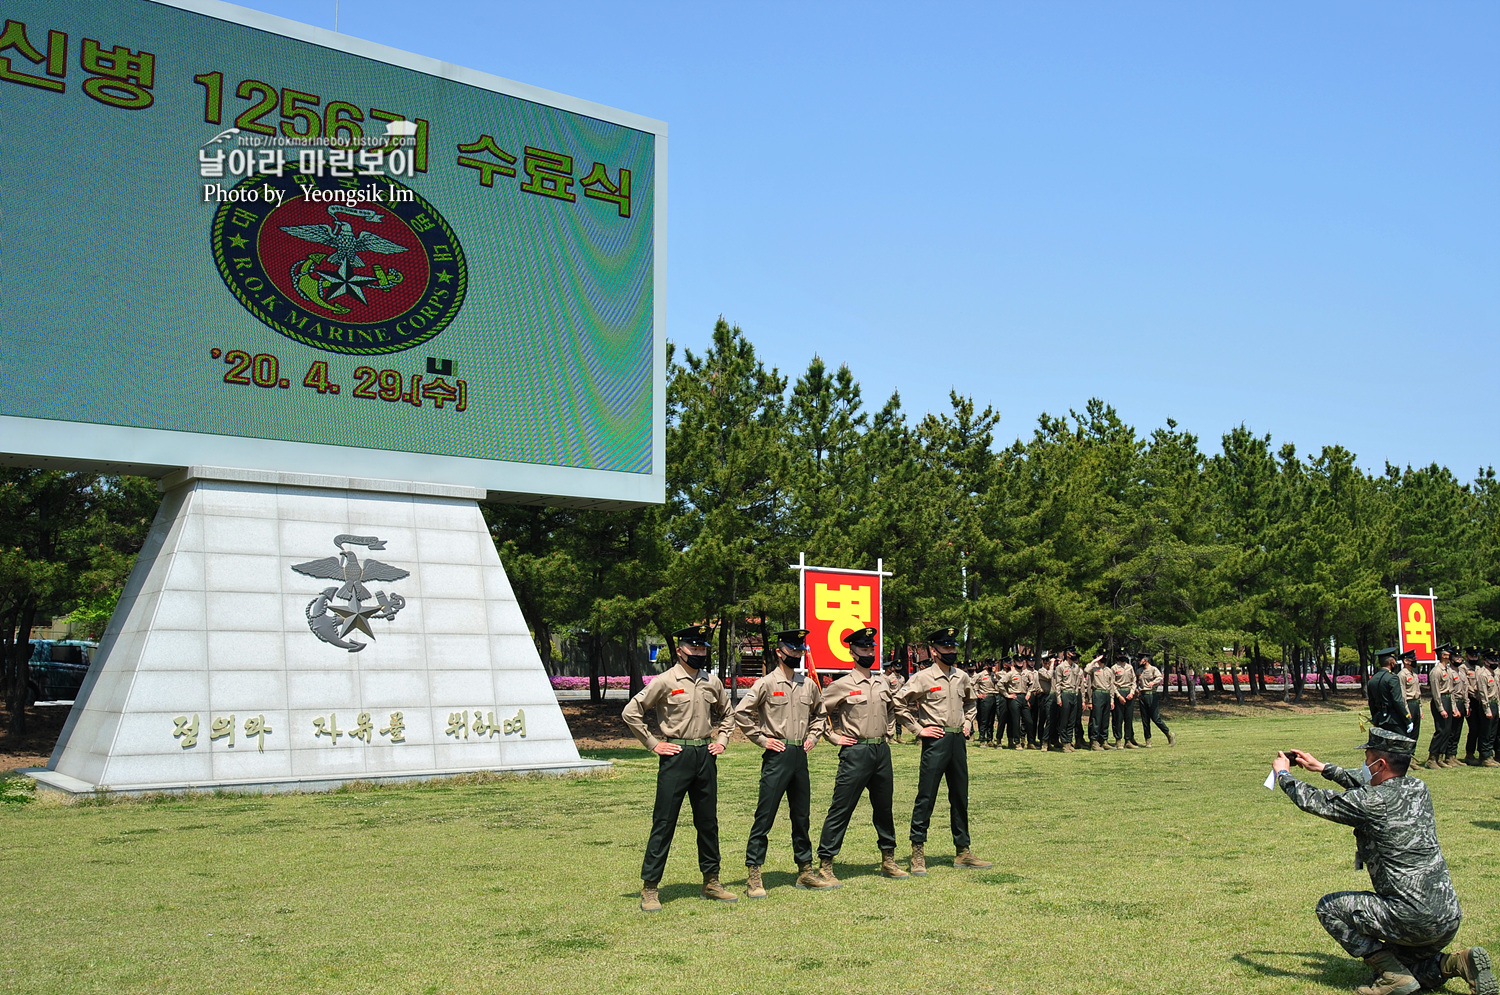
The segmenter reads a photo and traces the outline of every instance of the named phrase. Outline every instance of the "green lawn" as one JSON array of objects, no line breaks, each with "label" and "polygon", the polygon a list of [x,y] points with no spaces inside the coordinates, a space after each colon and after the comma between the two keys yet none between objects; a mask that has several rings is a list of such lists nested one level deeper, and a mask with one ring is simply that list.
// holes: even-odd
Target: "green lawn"
[{"label": "green lawn", "polygon": [[[1302,746],[1333,762],[1358,763],[1359,728],[1351,713],[1195,719],[1171,716],[1182,745],[1093,755],[971,750],[974,849],[997,864],[993,871],[961,872],[941,864],[953,855],[942,801],[929,844],[929,877],[892,883],[873,874],[878,855],[863,803],[838,868],[846,886],[829,894],[796,891],[785,814],[773,834],[769,900],[728,905],[699,901],[692,829],[684,817],[663,887],[664,912],[648,917],[635,908],[656,764],[643,750],[614,752],[614,774],[579,780],[513,779],[300,796],[220,796],[78,805],[19,801],[17,784],[0,786],[0,933],[0,992],[485,992],[883,993],[928,992],[1318,992],[1346,989],[1366,976],[1318,927],[1311,908],[1323,892],[1369,887],[1365,873],[1353,871],[1350,831],[1303,814],[1261,785],[1276,747]],[[1460,944],[1500,940],[1500,769],[1429,771],[1442,839],[1466,915]],[[720,761],[725,883],[742,892],[743,849],[754,804],[759,752],[745,744]],[[896,746],[898,837],[903,838],[915,785],[917,751]],[[826,807],[837,754],[825,744],[814,753],[814,840]]]}]

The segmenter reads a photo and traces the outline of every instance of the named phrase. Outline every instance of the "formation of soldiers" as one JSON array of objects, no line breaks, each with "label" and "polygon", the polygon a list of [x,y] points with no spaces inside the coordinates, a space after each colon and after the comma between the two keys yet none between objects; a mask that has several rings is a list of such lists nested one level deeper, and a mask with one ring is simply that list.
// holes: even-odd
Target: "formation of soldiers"
[{"label": "formation of soldiers", "polygon": [[[824,890],[841,887],[833,868],[858,799],[868,792],[880,855],[880,875],[896,880],[926,875],[925,842],[940,786],[946,781],[956,868],[989,868],[969,847],[967,749],[979,702],[973,679],[957,665],[957,630],[949,626],[928,636],[930,663],[894,688],[885,675],[874,671],[877,629],[866,628],[844,636],[855,665],[824,689],[797,668],[807,648],[804,628],[777,632],[776,666],[757,681],[735,709],[722,682],[707,669],[711,628],[698,624],[676,632],[678,662],[627,703],[621,717],[644,746],[660,756],[653,823],[642,867],[641,910],[660,911],[659,887],[684,798],[690,802],[697,838],[703,898],[733,903],[739,899],[720,882],[716,757],[723,753],[736,724],[763,751],[758,802],[746,852],[748,898],[768,897],[761,870],[766,860],[769,835],[784,797],[789,807],[798,888]],[[922,745],[918,788],[910,823],[910,857],[906,870],[897,865],[890,742],[900,725],[913,733]],[[810,819],[811,792],[806,756],[824,738],[841,748],[833,795],[817,846],[818,866],[814,867]]]},{"label": "formation of soldiers", "polygon": [[[1496,756],[1500,738],[1500,654],[1496,650],[1443,644],[1437,648],[1438,659],[1428,673],[1429,711],[1432,724],[1427,757],[1421,767],[1432,769],[1461,766],[1500,767]],[[1376,652],[1378,671],[1366,687],[1373,725],[1419,740],[1423,716],[1423,686],[1416,668],[1416,651],[1401,652],[1395,646]],[[1463,760],[1459,759],[1460,740],[1464,747]]]},{"label": "formation of soldiers", "polygon": [[[1038,660],[1029,652],[1002,659],[981,661],[975,668],[975,682],[980,699],[978,709],[978,743],[998,748],[1051,750],[1069,753],[1086,747],[1092,750],[1150,748],[1153,726],[1165,734],[1170,746],[1177,741],[1160,715],[1166,677],[1147,654],[1118,654],[1111,660],[1101,653],[1084,666],[1075,647],[1064,650],[1043,652]],[[1135,722],[1138,711],[1144,736],[1137,740]]]}]

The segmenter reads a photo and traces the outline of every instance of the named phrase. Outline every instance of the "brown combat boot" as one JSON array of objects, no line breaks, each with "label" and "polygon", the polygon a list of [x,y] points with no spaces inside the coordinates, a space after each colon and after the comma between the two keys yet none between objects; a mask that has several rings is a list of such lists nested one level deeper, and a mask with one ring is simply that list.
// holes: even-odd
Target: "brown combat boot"
[{"label": "brown combat boot", "polygon": [[1445,767],[1454,768],[1461,766],[1456,755],[1457,754],[1447,754],[1443,762]]},{"label": "brown combat boot", "polygon": [[1415,979],[1391,950],[1383,950],[1364,957],[1365,963],[1378,973],[1370,985],[1357,987],[1355,991],[1356,995],[1411,995],[1420,989],[1420,983]]},{"label": "brown combat boot", "polygon": [[993,862],[981,860],[975,856],[968,847],[959,849],[954,859],[953,866],[957,868],[983,869],[993,867]]},{"label": "brown combat boot", "polygon": [[885,877],[895,879],[902,879],[910,877],[909,873],[901,869],[896,863],[894,850],[881,850],[880,874]]},{"label": "brown combat boot", "polygon": [[1143,743],[1139,744],[1140,748],[1146,749],[1149,748],[1153,748],[1153,745],[1150,739],[1146,739]]},{"label": "brown combat boot", "polygon": [[658,886],[659,882],[649,882],[643,881],[641,892],[640,910],[644,912],[659,912],[662,908],[659,897]]},{"label": "brown combat boot", "polygon": [[1488,951],[1482,947],[1473,947],[1443,955],[1441,963],[1441,973],[1444,979],[1461,976],[1469,986],[1471,995],[1500,995],[1500,986],[1492,969],[1492,963]]},{"label": "brown combat boot", "polygon": [[1100,743],[1096,741],[1091,743],[1089,749],[1092,751],[1101,751],[1105,749],[1105,746]]},{"label": "brown combat boot", "polygon": [[1482,762],[1481,766],[1488,767],[1500,767],[1500,761],[1496,761],[1493,757],[1489,757]]},{"label": "brown combat boot", "polygon": [[1069,743],[1064,745],[1061,752],[1065,753],[1069,753],[1076,752],[1076,748],[1073,744]]},{"label": "brown combat boot", "polygon": [[925,860],[924,843],[913,843],[909,863],[911,876],[925,876],[927,872]]},{"label": "brown combat boot", "polygon": [[800,889],[827,890],[840,887],[841,883],[833,875],[832,858],[824,858],[823,865],[827,870],[827,877],[810,862],[799,863],[799,874],[796,880],[796,887]]},{"label": "brown combat boot", "polygon": [[1133,741],[1127,741],[1124,745],[1124,749],[1136,749],[1140,748],[1138,744]]},{"label": "brown combat boot", "polygon": [[761,899],[766,898],[768,894],[763,884],[760,865],[747,865],[747,886],[746,897],[750,899]]},{"label": "brown combat boot", "polygon": [[1425,762],[1421,764],[1421,768],[1434,770],[1439,769],[1442,765],[1436,754],[1430,753]]},{"label": "brown combat boot", "polygon": [[701,894],[701,898],[731,903],[738,901],[738,896],[727,891],[720,882],[718,874],[714,873],[705,873]]},{"label": "brown combat boot", "polygon": [[1167,734],[1167,737],[1169,746],[1175,747],[1176,743],[1176,739],[1174,734],[1170,730]]}]

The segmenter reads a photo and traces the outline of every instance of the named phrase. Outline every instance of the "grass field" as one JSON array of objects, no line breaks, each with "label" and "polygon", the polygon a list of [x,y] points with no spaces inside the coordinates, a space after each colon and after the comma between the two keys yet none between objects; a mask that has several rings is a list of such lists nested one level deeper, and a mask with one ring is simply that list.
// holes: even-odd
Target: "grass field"
[{"label": "grass field", "polygon": [[[875,876],[875,838],[862,802],[838,867],[846,886],[827,894],[796,891],[785,812],[772,837],[768,900],[727,905],[700,901],[692,829],[684,817],[663,886],[664,912],[648,917],[635,908],[656,764],[644,751],[612,751],[613,774],[582,780],[502,779],[301,796],[218,796],[72,805],[27,798],[18,782],[0,784],[0,910],[0,992],[446,993],[659,992],[673,993],[1136,992],[1323,992],[1348,988],[1368,976],[1319,929],[1311,907],[1325,891],[1368,888],[1347,829],[1304,815],[1261,785],[1276,747],[1298,746],[1336,763],[1358,763],[1358,722],[1346,712],[1172,719],[1179,747],[1075,755],[971,750],[973,845],[997,867],[969,873],[941,865],[953,855],[942,801],[929,845],[930,876],[896,883]],[[1466,915],[1458,944],[1500,941],[1500,770],[1462,768],[1429,773],[1442,841]],[[720,761],[720,812],[726,884],[743,891],[743,849],[754,804],[759,751],[744,744]],[[898,837],[903,838],[915,785],[917,749],[896,746]],[[825,744],[812,754],[814,839],[827,804],[837,753]]]}]

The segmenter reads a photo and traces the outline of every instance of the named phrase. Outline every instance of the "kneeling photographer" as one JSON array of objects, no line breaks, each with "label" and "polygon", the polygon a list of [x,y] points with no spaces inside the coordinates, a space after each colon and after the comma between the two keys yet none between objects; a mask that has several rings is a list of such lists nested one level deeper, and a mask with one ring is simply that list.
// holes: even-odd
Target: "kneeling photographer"
[{"label": "kneeling photographer", "polygon": [[[1498,995],[1488,952],[1480,946],[1444,955],[1443,949],[1457,933],[1462,913],[1437,838],[1431,797],[1423,780],[1406,776],[1416,742],[1403,734],[1375,727],[1364,745],[1365,764],[1358,772],[1323,763],[1305,751],[1279,752],[1272,768],[1276,784],[1304,811],[1355,828],[1356,869],[1367,868],[1374,891],[1346,891],[1322,896],[1315,910],[1323,927],[1351,956],[1362,958],[1377,974],[1372,984],[1355,989],[1358,995],[1408,995],[1422,988],[1439,988],[1448,978],[1463,977],[1475,994]],[[1291,764],[1321,775],[1346,790],[1319,789],[1291,775]]]}]

